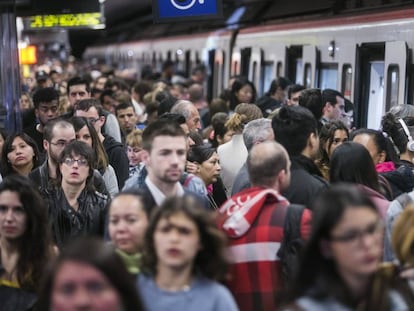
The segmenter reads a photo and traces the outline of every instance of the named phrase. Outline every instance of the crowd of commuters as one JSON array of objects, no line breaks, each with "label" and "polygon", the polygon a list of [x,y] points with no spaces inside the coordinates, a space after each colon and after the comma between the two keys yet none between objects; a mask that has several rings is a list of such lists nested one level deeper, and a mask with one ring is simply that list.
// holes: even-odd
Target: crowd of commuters
[{"label": "crowd of commuters", "polygon": [[257,93],[254,83],[241,76],[232,77],[220,96],[209,101],[206,96],[207,70],[203,65],[197,65],[187,79],[175,71],[174,62],[166,61],[159,75],[146,67],[138,81],[123,78],[109,70],[84,72],[53,70],[39,74],[37,84],[24,83],[20,104],[23,131],[15,133],[0,132],[0,310],[110,310],[194,310],[207,311],[340,310],[414,310],[414,107],[406,105],[394,107],[383,116],[381,129],[354,128],[352,124],[352,104],[337,90],[307,89],[282,77],[275,79],[263,96]]}]

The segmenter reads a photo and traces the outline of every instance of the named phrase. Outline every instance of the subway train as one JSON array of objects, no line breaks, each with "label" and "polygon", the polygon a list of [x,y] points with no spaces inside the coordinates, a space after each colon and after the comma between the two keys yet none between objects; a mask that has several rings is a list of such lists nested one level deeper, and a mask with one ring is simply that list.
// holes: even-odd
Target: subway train
[{"label": "subway train", "polygon": [[288,77],[292,82],[298,83],[310,88],[331,88],[339,90],[354,103],[354,121],[356,126],[379,128],[382,114],[393,106],[399,104],[412,104],[414,97],[413,91],[414,75],[413,53],[414,43],[414,9],[405,9],[379,13],[363,14],[351,16],[334,16],[311,21],[289,21],[272,25],[247,27],[239,29],[219,29],[213,32],[99,46],[89,47],[84,54],[85,61],[98,61],[124,68],[133,69],[137,74],[144,65],[150,65],[159,71],[163,62],[168,59],[175,61],[176,69],[189,74],[194,66],[200,63],[206,64],[209,71],[208,89],[210,98],[215,97],[226,87],[230,77],[234,75],[245,75],[255,84],[259,95],[267,91],[273,79],[280,76]]}]

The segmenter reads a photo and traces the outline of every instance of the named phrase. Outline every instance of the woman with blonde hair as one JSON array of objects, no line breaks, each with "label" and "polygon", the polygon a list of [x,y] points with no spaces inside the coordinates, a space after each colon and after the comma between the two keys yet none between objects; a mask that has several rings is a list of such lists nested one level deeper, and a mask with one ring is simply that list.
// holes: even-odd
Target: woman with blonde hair
[{"label": "woman with blonde hair", "polygon": [[221,168],[222,168],[221,175],[223,182],[228,194],[232,193],[232,188],[235,177],[240,169],[246,161],[248,153],[243,140],[243,130],[245,125],[251,121],[263,117],[261,110],[256,105],[243,103],[237,106],[234,113],[225,124],[228,131],[232,131],[235,133],[230,141],[218,147],[217,151],[219,156]]},{"label": "woman with blonde hair", "polygon": [[128,134],[126,138],[127,154],[129,161],[129,177],[131,177],[135,174],[139,173],[144,165],[140,165],[142,160],[141,158],[142,156],[142,130],[134,129]]}]

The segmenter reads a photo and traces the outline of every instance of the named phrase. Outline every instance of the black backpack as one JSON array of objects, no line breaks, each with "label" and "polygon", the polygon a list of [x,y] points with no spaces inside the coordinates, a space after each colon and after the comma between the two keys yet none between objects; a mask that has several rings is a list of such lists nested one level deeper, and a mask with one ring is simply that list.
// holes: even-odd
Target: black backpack
[{"label": "black backpack", "polygon": [[291,281],[298,268],[300,254],[302,250],[304,245],[304,241],[301,237],[300,228],[301,230],[301,221],[303,213],[305,209],[305,205],[294,204],[290,204],[287,209],[286,215],[284,223],[283,234],[283,238],[281,246],[277,254],[280,259],[282,267],[282,280],[285,285],[288,285]]}]

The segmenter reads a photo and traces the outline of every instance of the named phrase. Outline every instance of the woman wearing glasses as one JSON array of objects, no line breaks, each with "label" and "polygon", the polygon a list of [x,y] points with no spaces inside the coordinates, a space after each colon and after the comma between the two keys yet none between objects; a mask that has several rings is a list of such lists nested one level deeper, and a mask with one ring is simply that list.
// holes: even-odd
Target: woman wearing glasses
[{"label": "woman wearing glasses", "polygon": [[87,235],[93,235],[104,236],[107,196],[95,191],[93,184],[93,169],[95,161],[95,157],[93,149],[83,142],[79,141],[73,141],[66,146],[59,157],[59,164],[57,174],[57,179],[61,187],[56,187],[44,195],[49,209],[49,216],[55,241],[58,247],[62,247],[70,240],[77,237]]},{"label": "woman wearing glasses", "polygon": [[383,231],[383,224],[377,208],[367,195],[356,186],[348,184],[339,184],[332,187],[324,192],[315,200],[312,232],[304,251],[291,292],[290,301],[294,304],[284,310],[294,310],[298,309],[307,311],[316,310],[357,310],[364,303],[371,286],[373,276],[381,260]]}]

